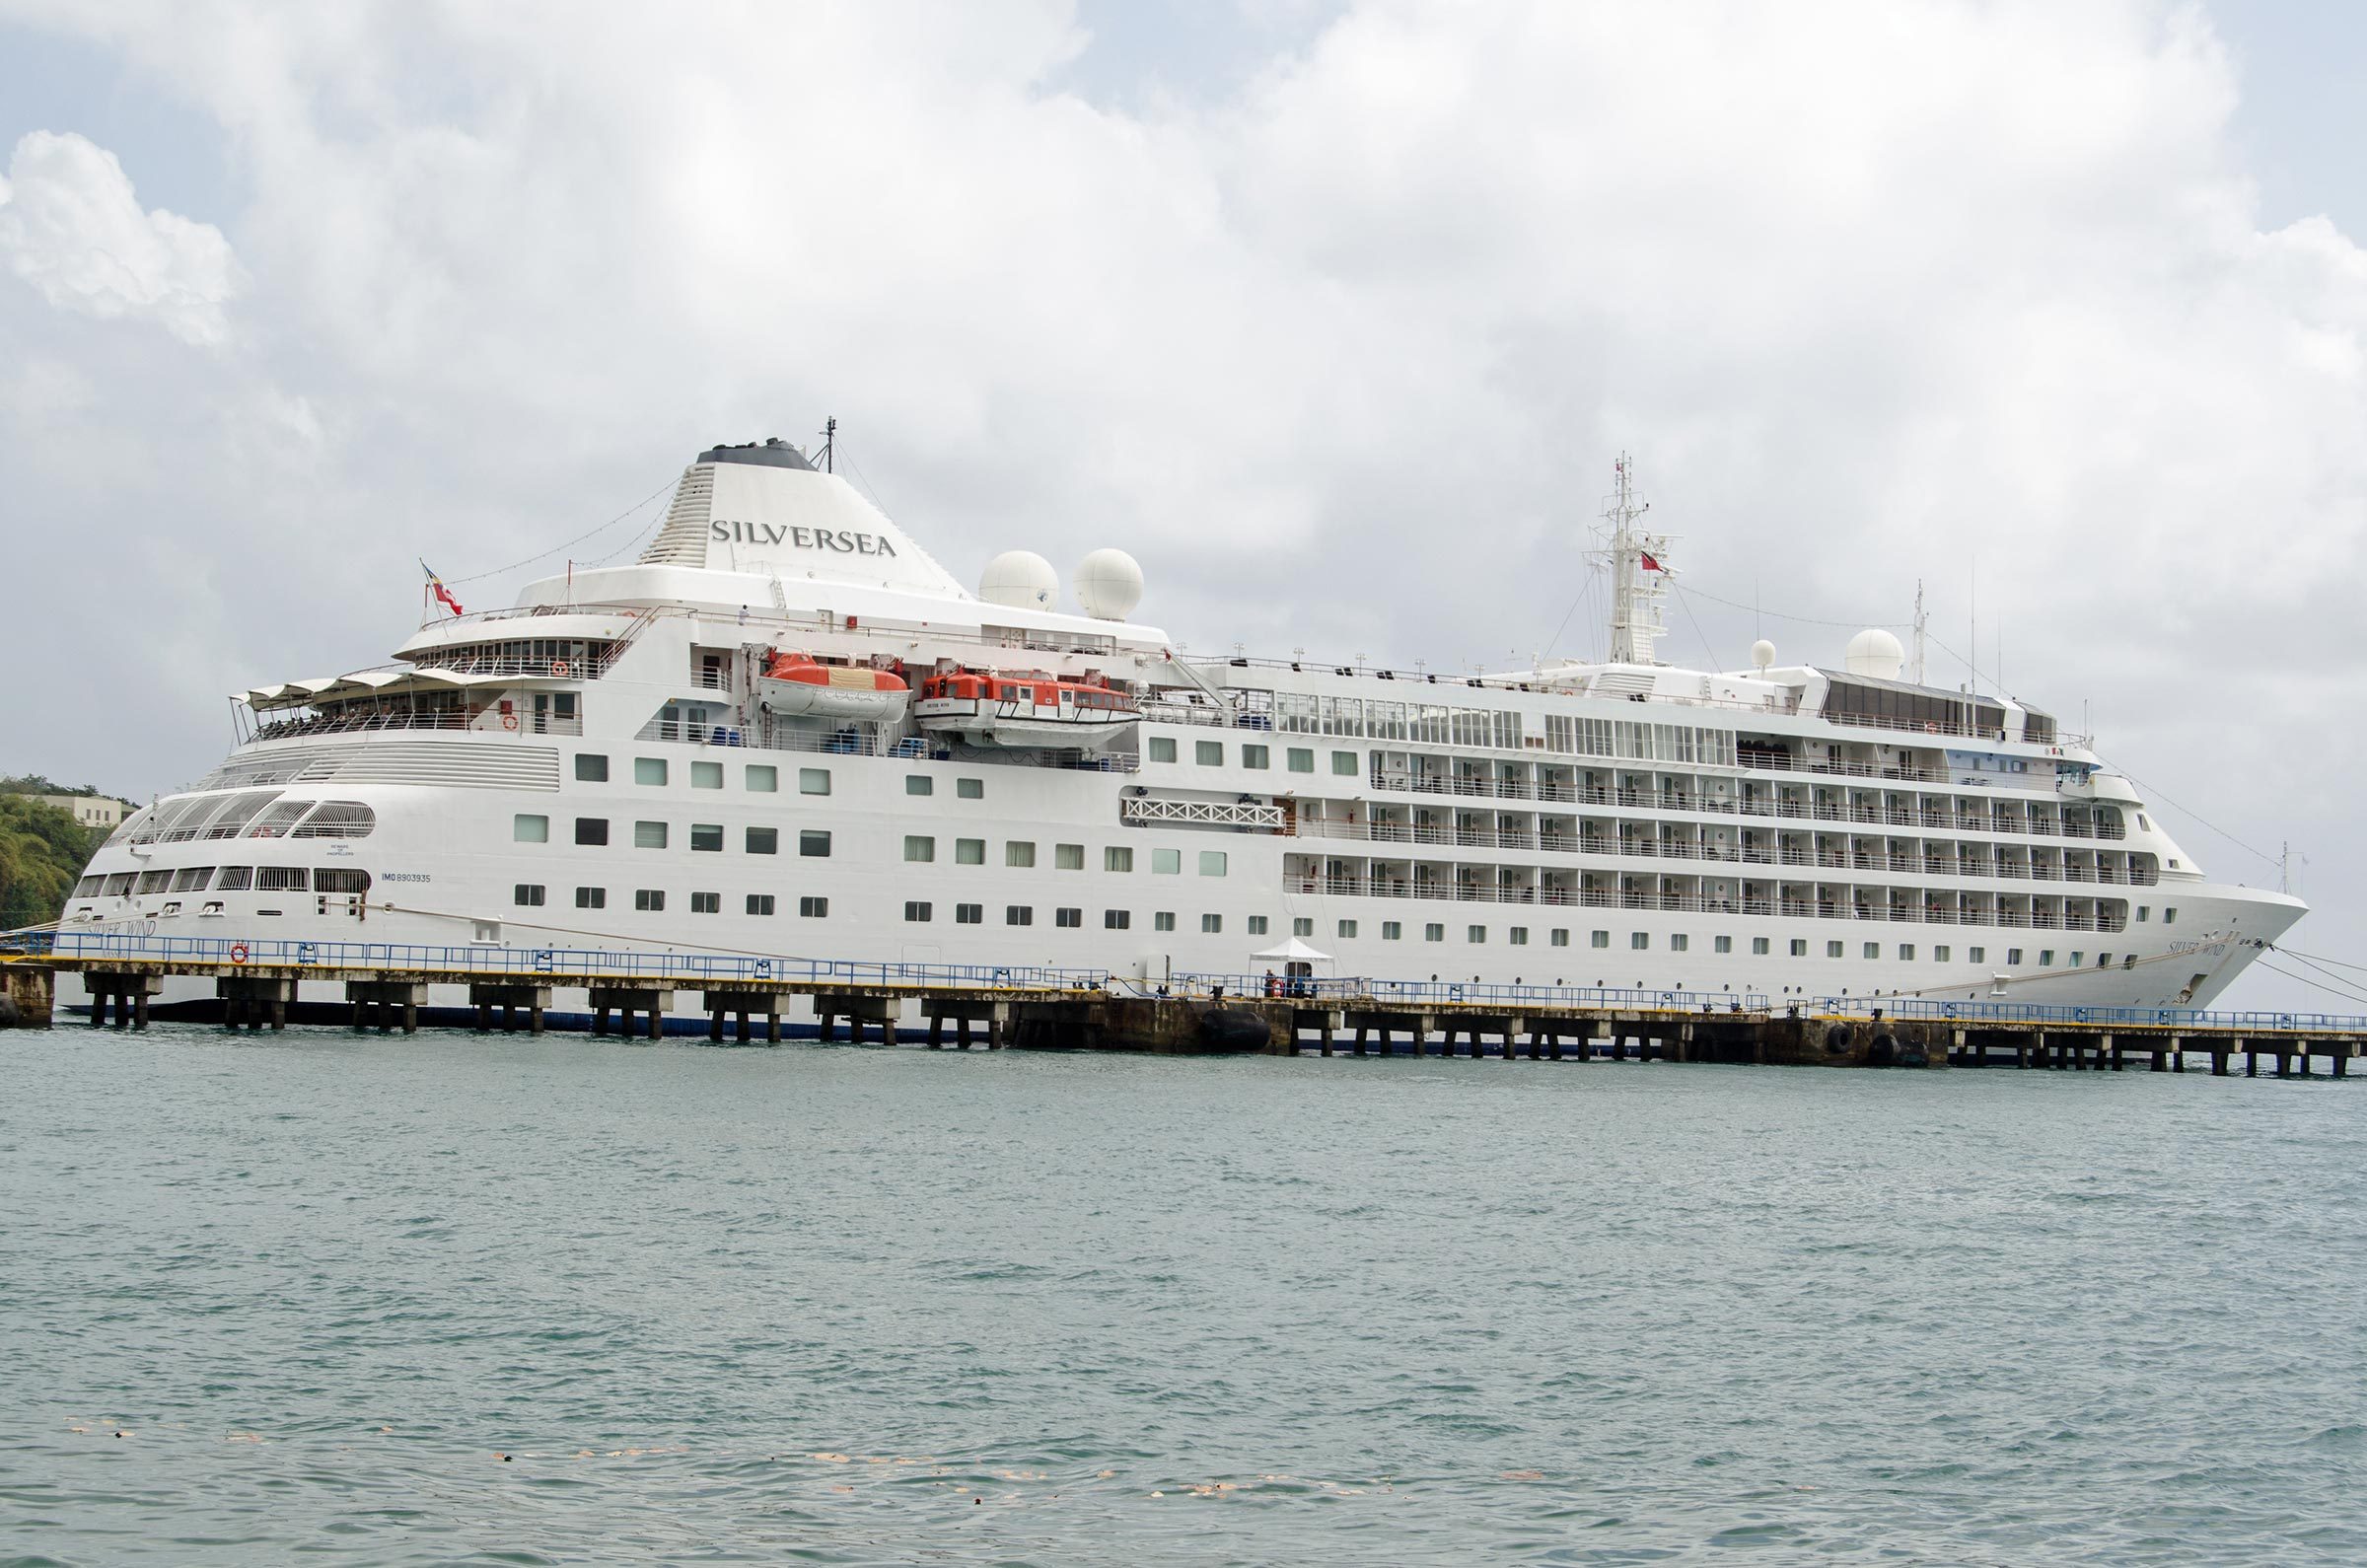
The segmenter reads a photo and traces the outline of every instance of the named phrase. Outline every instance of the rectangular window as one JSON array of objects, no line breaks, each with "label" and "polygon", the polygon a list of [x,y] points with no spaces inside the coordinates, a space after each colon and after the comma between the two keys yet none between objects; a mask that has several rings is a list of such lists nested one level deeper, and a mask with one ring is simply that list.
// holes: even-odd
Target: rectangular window
[{"label": "rectangular window", "polygon": [[1550,945],[1557,948],[1567,948],[1570,944],[1570,934],[1567,928],[1553,928],[1550,933]]},{"label": "rectangular window", "polygon": [[1514,927],[1508,929],[1508,944],[1516,946],[1527,945],[1529,941],[1529,930],[1525,927]]},{"label": "rectangular window", "polygon": [[635,895],[635,907],[638,912],[657,912],[665,909],[665,894],[663,891],[655,890],[637,890]]},{"label": "rectangular window", "polygon": [[1789,956],[1797,958],[1807,956],[1808,944],[1806,939],[1790,939],[1788,946]]},{"label": "rectangular window", "polygon": [[1114,909],[1105,910],[1105,928],[1112,930],[1124,930],[1130,928],[1130,911]]},{"label": "rectangular window", "polygon": [[1110,846],[1105,849],[1104,864],[1106,873],[1130,873],[1133,869],[1133,850],[1129,847]]},{"label": "rectangular window", "polygon": [[814,796],[828,796],[831,792],[831,774],[827,768],[800,767],[799,772],[799,791],[801,795]]},{"label": "rectangular window", "polygon": [[577,753],[574,759],[574,776],[578,782],[608,782],[610,775],[609,757],[605,754]]},{"label": "rectangular window", "polygon": [[634,847],[665,849],[668,843],[668,823],[662,821],[636,820],[634,832]]},{"label": "rectangular window", "polygon": [[907,775],[904,782],[907,796],[933,796],[933,777],[926,775]]},{"label": "rectangular window", "polygon": [[1287,770],[1296,773],[1311,773],[1315,772],[1313,748],[1287,748],[1286,753]]},{"label": "rectangular window", "polygon": [[984,840],[975,838],[957,838],[956,843],[956,863],[962,865],[984,865]]},{"label": "rectangular window", "polygon": [[1268,917],[1261,915],[1249,916],[1247,922],[1247,934],[1254,936],[1264,936],[1268,934]]},{"label": "rectangular window", "polygon": [[1952,947],[1948,945],[1934,945],[1934,962],[1945,963],[1952,961]]},{"label": "rectangular window", "polygon": [[1069,871],[1082,871],[1085,864],[1085,850],[1082,844],[1056,844],[1054,868],[1058,870]]},{"label": "rectangular window", "polygon": [[1331,773],[1336,776],[1355,776],[1361,771],[1358,752],[1334,750],[1331,754]]},{"label": "rectangular window", "polygon": [[1006,906],[1006,924],[1010,926],[1025,926],[1032,925],[1033,911],[1031,906]]},{"label": "rectangular window", "polygon": [[1902,961],[1912,962],[1916,956],[1916,950],[1914,944],[1901,944],[1899,950],[1899,958]]},{"label": "rectangular window", "polygon": [[1082,923],[1082,909],[1075,907],[1058,907],[1055,911],[1055,924],[1057,928],[1071,929],[1080,928]]},{"label": "rectangular window", "polygon": [[1353,940],[1357,935],[1357,921],[1350,919],[1338,920],[1335,930],[1338,938],[1344,940]]},{"label": "rectangular window", "polygon": [[1436,943],[1444,941],[1444,925],[1440,923],[1426,923],[1424,927],[1424,938],[1426,942]]},{"label": "rectangular window", "polygon": [[2175,923],[2179,910],[2174,906],[2166,906],[2164,912],[2164,925]]},{"label": "rectangular window", "polygon": [[776,793],[778,789],[778,771],[774,764],[748,764],[745,771],[746,790],[753,793]]},{"label": "rectangular window", "polygon": [[1752,953],[1756,956],[1767,956],[1770,951],[1770,942],[1768,938],[1762,937],[1754,937],[1752,944]]},{"label": "rectangular window", "polygon": [[643,786],[664,786],[668,781],[668,764],[665,758],[637,757],[634,763],[634,783]]},{"label": "rectangular window", "polygon": [[1177,758],[1177,748],[1175,739],[1171,737],[1152,737],[1148,745],[1148,760],[1157,763],[1174,763]]},{"label": "rectangular window", "polygon": [[1299,917],[1292,920],[1293,935],[1300,938],[1309,938],[1313,936],[1314,923],[1312,918],[1306,917]]},{"label": "rectangular window", "polygon": [[[211,877],[214,868],[210,866],[198,867],[183,867],[174,874],[170,891],[177,892],[200,891],[204,890]],[[84,879],[94,884],[94,892],[97,879]],[[78,884],[78,894],[84,896],[89,893],[80,893]]]},{"label": "rectangular window", "polygon": [[1647,950],[1649,946],[1649,934],[1642,932],[1631,932],[1630,950]]},{"label": "rectangular window", "polygon": [[1176,928],[1176,917],[1174,913],[1162,911],[1154,914],[1154,930],[1160,932],[1173,932]]},{"label": "rectangular window", "polygon": [[751,893],[746,896],[746,913],[750,915],[772,916],[775,912],[775,895],[767,893]]},{"label": "rectangular window", "polygon": [[1223,743],[1218,741],[1200,740],[1195,742],[1195,765],[1204,766],[1222,766],[1224,759]]},{"label": "rectangular window", "polygon": [[957,799],[981,799],[983,795],[983,781],[979,777],[957,778]]},{"label": "rectangular window", "polygon": [[801,917],[812,918],[826,918],[828,914],[828,900],[826,896],[801,896],[799,903],[799,913]]},{"label": "rectangular window", "polygon": [[1867,960],[1878,960],[1880,955],[1880,944],[1876,942],[1867,942],[1862,945],[1862,957]]},{"label": "rectangular window", "polygon": [[1269,768],[1269,749],[1266,745],[1245,744],[1241,751],[1241,764],[1245,769],[1265,770]]},{"label": "rectangular window", "polygon": [[691,823],[689,835],[689,847],[694,852],[721,852],[724,846],[724,830],[722,824],[704,823]]},{"label": "rectangular window", "polygon": [[[224,867],[216,882],[215,891],[246,891],[251,888],[253,867]],[[115,891],[127,891],[128,883],[125,889],[111,889]]]},{"label": "rectangular window", "polygon": [[1487,939],[1487,927],[1479,925],[1469,925],[1467,929],[1467,942],[1472,944],[1484,944]]},{"label": "rectangular window", "polygon": [[831,831],[825,829],[801,829],[799,835],[799,855],[806,858],[828,858],[831,853]]},{"label": "rectangular window", "polygon": [[2041,967],[2049,967],[2053,965],[2055,955],[2053,950],[2041,950],[2038,962]]},{"label": "rectangular window", "polygon": [[546,815],[517,814],[513,820],[513,837],[516,842],[543,843],[548,841],[549,819]]},{"label": "rectangular window", "polygon": [[1831,940],[1827,943],[1827,958],[1831,959],[1839,959],[1843,957],[1844,943],[1838,940]]},{"label": "rectangular window", "polygon": [[2009,967],[2020,966],[2024,961],[2024,950],[2017,947],[2007,949],[2005,963]]},{"label": "rectangular window", "polygon": [[1036,844],[1031,841],[1006,841],[1006,866],[1010,868],[1033,868],[1036,863]]},{"label": "rectangular window", "polygon": [[1221,851],[1203,850],[1198,853],[1198,876],[1224,878],[1228,873],[1228,853]]},{"label": "rectangular window", "polygon": [[519,884],[514,886],[514,905],[528,907],[539,907],[545,903],[545,887],[541,885]]},{"label": "rectangular window", "polygon": [[723,789],[723,763],[713,760],[693,760],[690,766],[690,781],[692,789]]},{"label": "rectangular window", "polygon": [[606,905],[606,889],[602,887],[578,887],[575,891],[575,906],[580,909],[603,909]]},{"label": "rectangular window", "polygon": [[578,818],[575,821],[574,842],[579,845],[606,845],[609,841],[609,821],[603,819]]},{"label": "rectangular window", "polygon": [[934,863],[935,837],[926,835],[906,835],[903,839],[903,860],[908,863]]},{"label": "rectangular window", "polygon": [[982,924],[982,905],[977,903],[958,903],[956,907],[956,922],[964,924]]},{"label": "rectangular window", "polygon": [[720,912],[720,893],[712,891],[693,891],[690,896],[690,907],[692,913],[715,914]]},{"label": "rectangular window", "polygon": [[929,901],[907,901],[903,907],[903,917],[906,922],[925,923],[931,921],[933,912],[932,905]]},{"label": "rectangular window", "polygon": [[1713,938],[1713,952],[1721,955],[1732,954],[1732,937],[1725,935],[1720,935]]},{"label": "rectangular window", "polygon": [[1608,949],[1610,945],[1610,933],[1606,930],[1595,930],[1590,933],[1590,947],[1594,949]]},{"label": "rectangular window", "polygon": [[1689,951],[1689,934],[1672,934],[1670,941],[1671,950],[1677,952]]},{"label": "rectangular window", "polygon": [[1399,921],[1384,921],[1381,933],[1383,941],[1397,941],[1401,939],[1402,926]]},{"label": "rectangular window", "polygon": [[2138,906],[2137,911],[2137,920],[2141,923],[2148,921],[2150,917],[2150,906]]},{"label": "rectangular window", "polygon": [[1155,848],[1152,852],[1152,870],[1154,874],[1181,874],[1181,850],[1175,849]]},{"label": "rectangular window", "polygon": [[751,826],[745,830],[745,849],[747,853],[771,856],[778,853],[778,828]]},{"label": "rectangular window", "polygon": [[1220,934],[1222,929],[1222,916],[1218,914],[1203,914],[1201,918],[1201,930],[1203,934]]}]

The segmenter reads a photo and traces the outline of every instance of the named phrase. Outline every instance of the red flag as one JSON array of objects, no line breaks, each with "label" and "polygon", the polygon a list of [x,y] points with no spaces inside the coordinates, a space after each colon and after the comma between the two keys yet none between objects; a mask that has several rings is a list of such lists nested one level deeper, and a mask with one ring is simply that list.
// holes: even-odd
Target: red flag
[{"label": "red flag", "polygon": [[1649,571],[1660,571],[1665,570],[1649,552],[1639,552],[1641,556],[1641,564],[1643,569]]},{"label": "red flag", "polygon": [[426,575],[431,594],[457,617],[465,614],[463,607],[434,572],[422,560],[421,564]]}]

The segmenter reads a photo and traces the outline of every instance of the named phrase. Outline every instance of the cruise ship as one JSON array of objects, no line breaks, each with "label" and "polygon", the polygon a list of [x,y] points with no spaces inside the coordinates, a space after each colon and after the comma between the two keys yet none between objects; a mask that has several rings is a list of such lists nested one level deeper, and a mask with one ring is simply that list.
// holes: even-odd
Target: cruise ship
[{"label": "cruise ship", "polygon": [[[79,879],[61,932],[728,954],[1106,971],[1114,985],[1269,974],[1593,986],[1811,998],[1878,996],[2201,1008],[2305,911],[2298,898],[2213,880],[2159,822],[2137,788],[2047,713],[2000,695],[1923,684],[1889,630],[1858,633],[1835,668],[1783,664],[1762,640],[1748,671],[1686,670],[1657,658],[1671,543],[1647,530],[1622,459],[1602,538],[1611,608],[1609,658],[1469,677],[1295,659],[1192,657],[1134,615],[1144,581],[1130,556],[1099,549],[1072,573],[1066,606],[1053,568],[1025,550],[997,556],[971,593],[825,461],[781,440],[706,450],[684,470],[652,542],[635,562],[533,581],[510,607],[468,614],[439,603],[386,665],[237,692],[238,744],[209,775],[127,818]],[[160,1011],[212,1007],[210,982],[187,982]]]}]

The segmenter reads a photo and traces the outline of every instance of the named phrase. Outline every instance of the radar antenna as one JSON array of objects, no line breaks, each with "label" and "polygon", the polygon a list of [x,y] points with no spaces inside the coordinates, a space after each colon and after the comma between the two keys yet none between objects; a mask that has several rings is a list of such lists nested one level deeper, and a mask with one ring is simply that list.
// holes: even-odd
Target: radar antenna
[{"label": "radar antenna", "polygon": [[1635,498],[1630,456],[1621,452],[1614,466],[1615,487],[1602,514],[1611,527],[1604,535],[1613,580],[1610,662],[1656,665],[1655,642],[1666,630],[1661,609],[1672,573],[1666,563],[1669,537],[1640,530],[1635,526],[1650,508]]}]

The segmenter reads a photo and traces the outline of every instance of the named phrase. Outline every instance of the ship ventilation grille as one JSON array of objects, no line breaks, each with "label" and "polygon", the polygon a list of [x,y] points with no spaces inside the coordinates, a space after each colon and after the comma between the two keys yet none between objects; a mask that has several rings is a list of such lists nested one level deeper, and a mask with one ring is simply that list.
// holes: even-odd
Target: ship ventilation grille
[{"label": "ship ventilation grille", "polygon": [[1657,685],[1654,676],[1640,672],[1611,671],[1597,674],[1591,682],[1590,695],[1618,697],[1650,695]]},{"label": "ship ventilation grille", "polygon": [[198,791],[252,787],[256,785],[335,781],[346,784],[386,784],[518,789],[555,791],[559,788],[559,763],[556,749],[498,741],[384,741],[312,743],[263,748],[232,758],[199,783]]},{"label": "ship ventilation grille", "polygon": [[672,501],[664,527],[639,559],[640,564],[661,564],[699,567],[705,565],[714,478],[713,464],[694,464],[686,468]]}]

